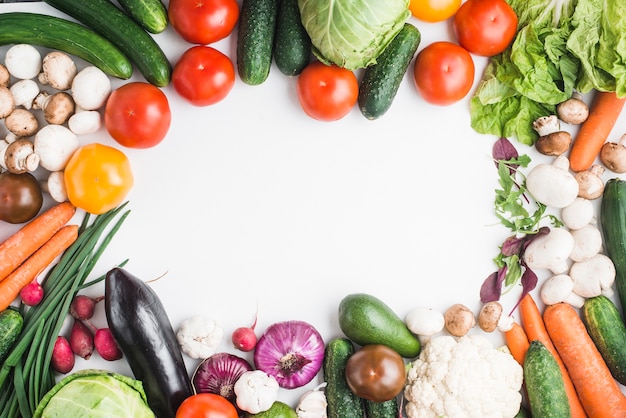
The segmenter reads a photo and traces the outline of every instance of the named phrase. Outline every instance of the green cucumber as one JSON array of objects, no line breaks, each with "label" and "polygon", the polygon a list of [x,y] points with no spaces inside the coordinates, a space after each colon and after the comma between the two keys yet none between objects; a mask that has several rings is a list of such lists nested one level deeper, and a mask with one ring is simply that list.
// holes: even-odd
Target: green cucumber
[{"label": "green cucumber", "polygon": [[237,42],[237,68],[239,76],[244,83],[251,85],[258,85],[264,82],[268,77],[272,62],[274,41],[278,6],[277,0],[243,0],[240,11]]},{"label": "green cucumber", "polygon": [[154,34],[160,33],[164,31],[168,24],[168,17],[167,10],[161,0],[118,0],[118,2],[123,9],[141,26],[147,31]]},{"label": "green cucumber", "polygon": [[159,87],[166,87],[171,80],[172,67],[164,52],[152,37],[136,22],[122,10],[109,0],[91,0],[87,1],[65,0],[43,0],[47,3],[58,10],[63,12],[104,36],[126,54],[145,78],[149,82]]},{"label": "green cucumber", "polygon": [[363,399],[357,396],[350,390],[345,377],[345,368],[348,360],[355,350],[352,342],[346,338],[339,337],[331,340],[327,343],[323,364],[323,373],[326,384],[325,393],[327,400],[327,414],[328,418],[363,418],[364,414],[364,408]]},{"label": "green cucumber", "polygon": [[377,119],[387,112],[391,106],[403,79],[421,41],[421,33],[416,27],[406,22],[400,31],[377,58],[377,62],[369,66],[365,69],[360,83],[358,99],[358,104],[362,114],[367,118],[371,120]]},{"label": "green cucumber", "polygon": [[82,59],[97,67],[108,75],[122,79],[127,79],[131,77],[133,69],[130,61],[120,49],[103,36],[80,24],[61,18],[36,13],[22,12],[9,12],[0,14],[0,45],[19,44],[27,44],[49,48],[67,53]]},{"label": "green cucumber", "polygon": [[371,295],[362,293],[356,293],[345,296],[341,301],[338,310],[338,318],[340,327],[347,338],[360,345],[373,344],[383,344],[393,349],[405,358],[414,358],[419,354],[421,347],[419,340],[407,327],[403,320],[387,305],[377,298]]},{"label": "green cucumber", "polygon": [[604,246],[606,254],[614,263],[616,272],[615,283],[620,304],[622,309],[626,309],[626,181],[619,178],[611,178],[606,182],[604,191],[601,198],[600,215],[600,221],[601,231],[604,238]]},{"label": "green cucumber", "polygon": [[619,311],[613,301],[603,295],[585,299],[582,311],[582,317],[588,332],[606,363],[614,378],[621,384],[626,384],[626,328]]},{"label": "green cucumber", "polygon": [[399,415],[399,405],[397,397],[387,401],[381,402],[375,402],[368,400],[364,400],[365,410],[365,414],[366,418],[397,418]]},{"label": "green cucumber", "polygon": [[531,414],[533,417],[556,418],[569,417],[571,414],[568,398],[566,392],[562,374],[557,361],[544,344],[537,340],[532,340],[524,358],[523,369],[523,373]]},{"label": "green cucumber", "polygon": [[17,341],[23,328],[24,321],[23,317],[19,311],[12,308],[8,308],[0,312],[0,363],[4,362],[10,351]]},{"label": "green cucumber", "polygon": [[304,69],[311,59],[312,47],[311,40],[302,23],[298,4],[298,0],[279,0],[278,7],[274,48],[274,60],[279,70],[284,74],[288,76],[298,75]]}]

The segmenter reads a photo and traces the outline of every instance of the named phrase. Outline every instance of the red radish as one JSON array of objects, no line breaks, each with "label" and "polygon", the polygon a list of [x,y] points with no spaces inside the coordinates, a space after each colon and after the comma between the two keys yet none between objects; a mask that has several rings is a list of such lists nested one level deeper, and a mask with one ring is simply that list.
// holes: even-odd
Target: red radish
[{"label": "red radish", "polygon": [[241,350],[239,351],[248,352],[252,351],[255,347],[257,343],[257,337],[254,330],[256,326],[258,317],[258,311],[253,324],[249,327],[240,327],[235,330],[232,335],[232,342],[235,348]]},{"label": "red radish", "polygon": [[20,292],[20,296],[23,303],[29,306],[35,306],[39,304],[42,300],[44,296],[44,292],[43,288],[40,283],[36,280],[35,280],[24,287]]},{"label": "red radish", "polygon": [[73,353],[86,360],[90,358],[94,349],[94,336],[92,332],[82,321],[75,319],[71,329],[69,341]]},{"label": "red radish", "polygon": [[70,372],[73,368],[75,364],[75,357],[70,346],[69,342],[66,338],[62,336],[58,336],[55,342],[53,349],[51,360],[51,364],[53,369],[59,373],[66,374]]},{"label": "red radish", "polygon": [[70,308],[70,314],[75,318],[81,320],[85,320],[90,319],[93,315],[95,310],[96,304],[102,300],[105,296],[101,296],[97,298],[93,298],[85,295],[77,295],[72,301]]},{"label": "red radish", "polygon": [[104,359],[108,361],[113,361],[122,358],[123,354],[121,350],[109,328],[100,328],[95,332],[94,341],[96,350],[100,355]]}]

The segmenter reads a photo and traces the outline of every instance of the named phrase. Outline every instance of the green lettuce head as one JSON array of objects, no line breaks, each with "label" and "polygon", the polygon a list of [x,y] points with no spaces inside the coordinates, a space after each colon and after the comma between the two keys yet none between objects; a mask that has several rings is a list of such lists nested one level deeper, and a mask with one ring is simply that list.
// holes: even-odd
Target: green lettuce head
[{"label": "green lettuce head", "polygon": [[400,30],[411,14],[408,8],[410,0],[298,0],[302,23],[311,39],[315,56],[321,61],[327,64],[333,63],[339,66],[352,70],[363,68],[375,63],[377,58]]},{"label": "green lettuce head", "polygon": [[86,417],[93,418],[104,417],[155,418],[154,414],[148,406],[142,383],[130,377],[107,371],[91,369],[79,371],[68,375],[60,381],[43,397],[36,410],[33,418],[49,418]]}]

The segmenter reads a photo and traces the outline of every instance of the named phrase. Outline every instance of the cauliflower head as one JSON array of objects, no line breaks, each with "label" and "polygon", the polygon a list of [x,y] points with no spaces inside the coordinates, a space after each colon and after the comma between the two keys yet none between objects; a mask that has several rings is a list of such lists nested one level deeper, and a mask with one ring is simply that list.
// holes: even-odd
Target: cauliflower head
[{"label": "cauliflower head", "polygon": [[468,335],[458,338],[446,335],[433,337],[423,348],[418,358],[410,364],[404,394],[407,402],[406,411],[409,418],[445,417],[450,418],[513,418],[519,410],[522,401],[521,390],[523,379],[523,369],[508,352],[495,348],[487,338],[481,335]]}]

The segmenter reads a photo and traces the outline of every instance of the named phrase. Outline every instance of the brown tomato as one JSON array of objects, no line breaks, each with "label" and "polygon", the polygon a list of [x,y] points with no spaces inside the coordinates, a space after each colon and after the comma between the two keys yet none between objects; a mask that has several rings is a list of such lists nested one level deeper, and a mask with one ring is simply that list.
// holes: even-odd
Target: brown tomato
[{"label": "brown tomato", "polygon": [[31,173],[15,174],[7,171],[0,174],[0,220],[10,223],[15,224],[25,223],[35,217],[41,208],[43,203],[43,195],[39,183]]},{"label": "brown tomato", "polygon": [[400,394],[404,387],[406,379],[405,363],[401,356],[394,350],[382,344],[370,344],[362,347],[349,358],[345,369],[346,380],[350,389],[359,397],[375,402],[382,402],[390,400]]}]

